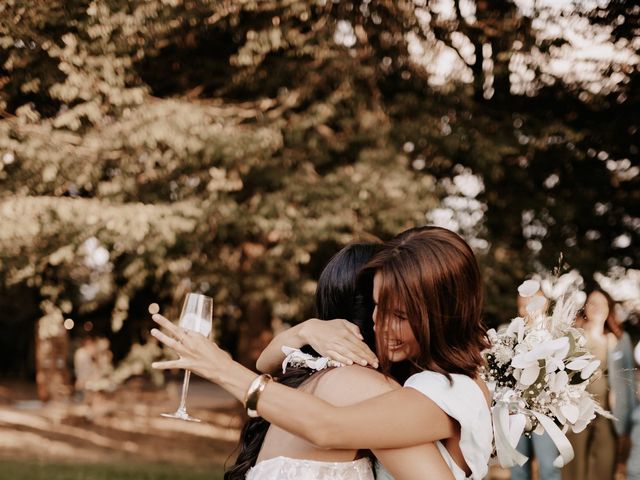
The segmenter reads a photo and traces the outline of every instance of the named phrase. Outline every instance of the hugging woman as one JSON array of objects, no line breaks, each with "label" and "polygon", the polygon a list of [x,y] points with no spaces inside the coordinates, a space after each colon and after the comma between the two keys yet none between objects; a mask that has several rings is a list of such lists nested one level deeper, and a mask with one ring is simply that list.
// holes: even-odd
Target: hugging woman
[{"label": "hugging woman", "polygon": [[[361,275],[372,275],[376,344],[382,370],[388,372],[393,362],[409,362],[412,371],[403,388],[388,388],[389,381],[381,375],[378,390],[370,387],[365,398],[335,398],[336,385],[349,385],[352,391],[360,390],[358,380],[365,375],[379,376],[375,371],[357,366],[342,367],[322,375],[312,393],[273,382],[267,374],[258,376],[235,362],[215,344],[196,334],[184,332],[160,315],[153,317],[169,334],[153,329],[153,335],[179,354],[180,360],[156,363],[155,368],[186,368],[220,385],[246,404],[249,415],[259,415],[269,422],[317,447],[317,451],[350,451],[351,458],[336,462],[321,460],[306,463],[300,476],[300,457],[292,458],[287,451],[271,464],[278,465],[272,470],[262,467],[250,479],[314,478],[373,479],[371,470],[345,469],[338,475],[327,471],[328,464],[357,461],[357,450],[371,450],[383,462],[386,451],[409,448],[424,448],[424,455],[413,455],[428,460],[425,465],[410,457],[395,466],[387,465],[396,479],[453,478],[481,479],[486,475],[492,446],[489,391],[478,375],[487,341],[481,319],[482,289],[477,262],[469,246],[453,232],[437,227],[410,229],[383,245],[365,266]],[[443,461],[447,469],[437,470]],[[256,463],[257,469],[269,459]]]},{"label": "hugging woman", "polygon": [[[345,355],[354,356],[339,344],[340,339],[360,357],[365,358],[364,363],[375,362],[376,358],[371,349],[376,349],[372,315],[374,307],[372,299],[373,278],[371,274],[358,275],[374,253],[380,249],[380,245],[368,244],[353,244],[344,248],[333,257],[320,275],[316,291],[316,311],[318,319],[310,320],[277,336],[258,361],[258,366],[271,371],[279,367],[285,359],[280,346],[299,347],[306,353],[318,358],[319,354],[308,344],[332,354],[331,348],[342,351]],[[246,423],[241,434],[240,449],[235,465],[225,474],[225,480],[237,480],[257,478],[279,478],[276,473],[286,465],[303,472],[307,467],[316,468],[319,462],[324,462],[324,470],[335,478],[341,478],[344,471],[359,471],[362,479],[373,478],[371,474],[371,451],[321,449],[275,426],[261,418],[252,418]],[[300,389],[337,405],[354,403],[401,386],[395,380],[361,366],[324,368],[318,371],[308,367],[290,367],[276,380],[281,384]],[[376,452],[384,464],[398,478],[402,478],[402,471],[410,468],[414,471],[428,467],[439,474],[438,478],[453,478],[437,449],[432,445]],[[389,474],[377,463],[377,479],[389,478]],[[333,351],[347,365],[350,359]],[[364,343],[357,337],[361,332]],[[340,318],[345,320],[323,321]]]}]

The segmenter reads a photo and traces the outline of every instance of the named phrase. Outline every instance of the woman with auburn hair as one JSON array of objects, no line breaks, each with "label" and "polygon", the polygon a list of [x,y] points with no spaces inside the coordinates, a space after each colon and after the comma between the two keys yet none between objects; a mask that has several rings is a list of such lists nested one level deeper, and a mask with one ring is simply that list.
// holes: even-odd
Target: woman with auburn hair
[{"label": "woman with auburn hair", "polygon": [[621,476],[626,476],[625,465],[629,452],[633,410],[635,403],[635,380],[631,337],[622,329],[616,317],[615,302],[609,294],[601,289],[595,288],[588,294],[579,324],[584,330],[590,351],[600,360],[600,368],[606,373],[589,385],[588,390],[597,400],[602,407],[612,412],[615,421],[599,415],[580,433],[569,433],[567,436],[573,447],[576,457],[563,468],[561,474],[563,479],[568,480],[578,478],[589,480],[602,480],[613,479],[617,471]]},{"label": "woman with auburn hair", "polygon": [[[241,432],[238,455],[233,466],[225,472],[224,480],[241,480],[259,477],[264,468],[279,469],[285,454],[287,464],[303,469],[309,465],[316,466],[321,462],[333,477],[339,477],[342,471],[360,471],[363,477],[373,479],[371,452],[399,480],[406,477],[405,472],[428,469],[435,477],[445,479],[453,478],[441,454],[433,443],[409,448],[368,451],[319,449],[308,442],[270,424],[262,418],[249,418]],[[358,274],[379,248],[379,244],[356,243],[344,247],[329,261],[319,278],[316,291],[316,313],[320,320],[307,321],[305,326],[283,336],[293,341],[292,334],[304,339],[300,345],[306,354],[312,355],[317,360],[318,353],[306,343],[335,345],[323,334],[328,333],[338,338],[357,337],[360,332],[366,345],[350,342],[352,348],[358,347],[354,354],[375,362],[375,355],[367,346],[375,348],[372,314],[374,308],[371,296],[373,280],[372,274]],[[400,387],[398,383],[378,372],[356,365],[339,368],[331,366],[318,370],[313,368],[315,361],[307,365],[287,365],[286,371],[277,377],[277,382],[312,394],[331,403],[345,405],[355,403]],[[376,462],[378,480],[383,478],[382,467]],[[327,321],[333,318],[346,319]]]},{"label": "woman with auburn hair", "polygon": [[[422,227],[407,231],[385,244],[369,263],[366,270],[374,274],[373,298],[375,305],[373,317],[381,366],[386,369],[391,362],[409,360],[415,373],[405,382],[404,387],[349,406],[337,406],[309,394],[270,381],[270,375],[257,375],[235,362],[214,343],[201,336],[180,329],[158,314],[153,319],[168,331],[169,335],[154,329],[152,334],[179,354],[180,360],[154,363],[155,368],[186,368],[221,386],[243,402],[250,416],[258,416],[322,448],[345,449],[393,449],[435,443],[455,479],[471,478],[478,480],[486,475],[492,447],[492,428],[490,412],[490,393],[478,374],[483,362],[481,353],[488,345],[481,319],[482,303],[482,286],[477,262],[469,246],[455,233],[439,227]],[[257,476],[253,478],[285,478],[292,473],[284,463],[278,476]],[[430,472],[421,470],[403,478],[424,479]],[[314,478],[329,478],[314,470]]]}]

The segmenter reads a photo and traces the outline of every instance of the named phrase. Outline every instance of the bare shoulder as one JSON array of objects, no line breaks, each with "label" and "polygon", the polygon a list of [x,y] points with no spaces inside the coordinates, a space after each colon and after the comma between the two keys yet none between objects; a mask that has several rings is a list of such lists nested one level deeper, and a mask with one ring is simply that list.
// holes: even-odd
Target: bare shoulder
[{"label": "bare shoulder", "polygon": [[321,375],[312,390],[314,395],[337,406],[350,405],[397,389],[401,387],[395,380],[373,369],[355,365],[334,369]]}]

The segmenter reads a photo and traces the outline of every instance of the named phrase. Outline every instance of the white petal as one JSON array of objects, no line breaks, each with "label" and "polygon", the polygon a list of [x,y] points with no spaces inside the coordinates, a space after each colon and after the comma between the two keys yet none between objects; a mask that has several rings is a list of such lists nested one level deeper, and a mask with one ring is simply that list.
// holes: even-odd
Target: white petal
[{"label": "white petal", "polygon": [[578,422],[572,426],[571,430],[575,433],[579,433],[581,432],[588,426],[589,422],[586,422],[580,421]]},{"label": "white petal", "polygon": [[546,305],[546,298],[541,296],[537,296],[539,297],[534,298],[528,303],[526,307],[526,311],[532,316],[542,312]]},{"label": "white petal", "polygon": [[573,424],[579,420],[580,414],[580,410],[576,405],[569,403],[570,404],[565,404],[560,407],[562,413],[569,423]]},{"label": "white petal", "polygon": [[584,306],[587,297],[586,293],[582,291],[579,291],[575,293],[575,297],[576,307],[580,307]]},{"label": "white petal", "polygon": [[553,405],[552,410],[554,413],[559,422],[564,425],[567,423],[566,419],[558,407],[554,406]]},{"label": "white petal", "polygon": [[532,385],[536,380],[539,374],[540,369],[538,365],[536,364],[523,369],[523,370],[519,380],[523,385],[528,386]]},{"label": "white petal", "polygon": [[518,287],[518,291],[521,297],[530,297],[536,294],[540,289],[540,283],[535,280],[527,280]]},{"label": "white petal", "polygon": [[586,367],[581,371],[581,378],[584,380],[588,379],[595,371],[600,365],[600,360],[594,360]]},{"label": "white petal", "polygon": [[562,355],[568,346],[568,337],[562,337],[557,339],[544,341],[544,343],[538,344],[532,349],[532,352],[535,352],[536,358],[544,359],[553,355],[557,360],[559,355],[561,355],[560,360],[564,358],[564,355]]},{"label": "white petal", "polygon": [[510,335],[518,334],[519,331],[524,328],[525,322],[524,324],[524,319],[521,317],[515,317],[511,322],[508,327],[506,331],[506,335],[512,336]]},{"label": "white petal", "polygon": [[580,408],[580,418],[582,419],[591,420],[595,415],[595,402],[593,398],[587,394],[582,398],[579,406]]},{"label": "white petal", "polygon": [[570,362],[565,367],[571,370],[581,370],[588,366],[590,362],[586,359],[582,358],[578,358]]},{"label": "white petal", "polygon": [[519,354],[513,357],[511,361],[511,365],[515,368],[519,368],[524,369],[538,364],[537,359],[528,352],[523,354]]},{"label": "white petal", "polygon": [[568,374],[564,371],[560,371],[555,374],[552,381],[551,386],[551,390],[555,392],[560,392],[565,389],[569,381]]},{"label": "white petal", "polygon": [[487,337],[493,345],[494,344],[498,341],[498,335],[495,329],[489,329],[487,332]]},{"label": "white petal", "polygon": [[563,359],[559,359],[554,356],[550,356],[545,359],[546,361],[546,372],[548,373],[552,373],[558,371],[563,371],[564,369],[564,364],[562,360]]}]

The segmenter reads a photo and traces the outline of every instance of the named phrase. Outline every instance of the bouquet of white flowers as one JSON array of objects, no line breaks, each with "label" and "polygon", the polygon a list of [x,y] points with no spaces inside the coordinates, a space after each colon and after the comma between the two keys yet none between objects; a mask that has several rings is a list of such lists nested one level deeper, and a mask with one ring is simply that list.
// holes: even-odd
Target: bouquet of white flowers
[{"label": "bouquet of white flowers", "polygon": [[483,353],[487,362],[482,376],[493,389],[493,414],[496,454],[501,465],[506,467],[526,463],[527,457],[519,453],[515,448],[521,435],[547,432],[559,450],[560,455],[553,463],[559,469],[574,457],[573,449],[564,434],[570,429],[574,432],[581,432],[598,413],[608,415],[587,391],[587,387],[600,373],[599,368],[600,362],[588,351],[582,330],[574,327],[574,321],[582,303],[583,295],[579,290],[570,291],[559,297],[550,310],[550,300],[541,295],[539,281],[528,280],[518,288],[520,296],[528,299],[526,316],[514,318],[504,331],[489,330],[488,336],[492,346]]}]

